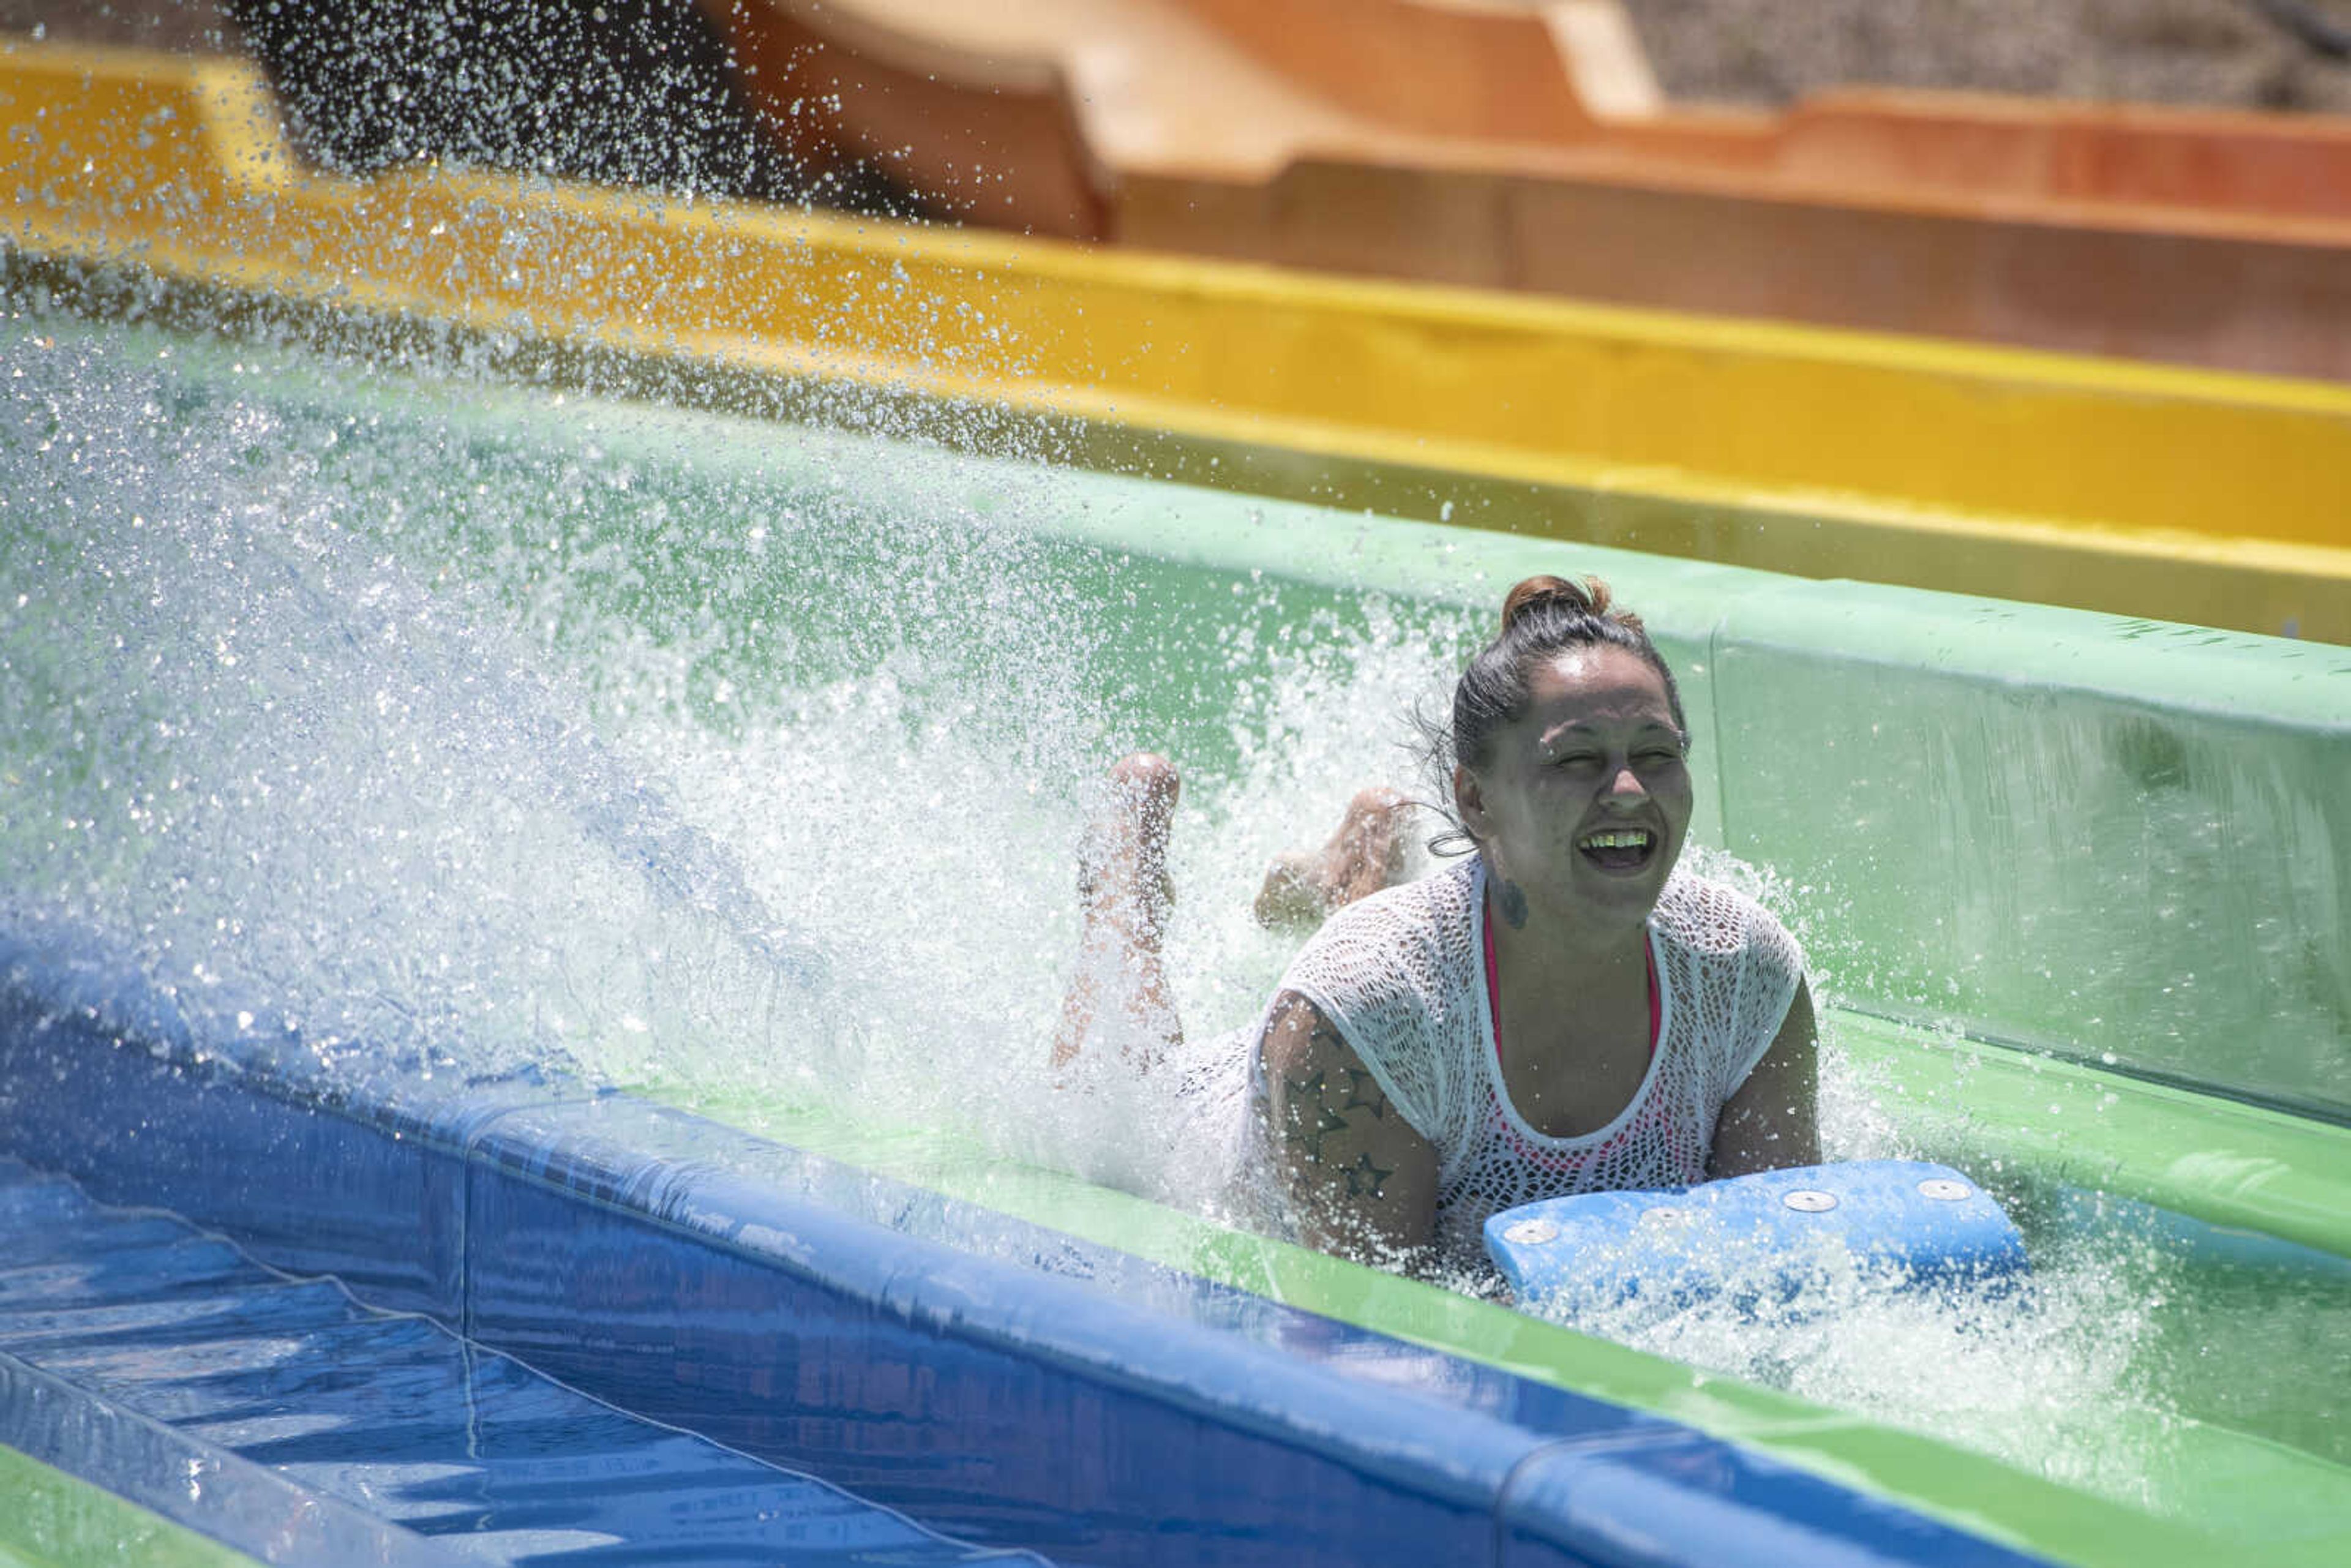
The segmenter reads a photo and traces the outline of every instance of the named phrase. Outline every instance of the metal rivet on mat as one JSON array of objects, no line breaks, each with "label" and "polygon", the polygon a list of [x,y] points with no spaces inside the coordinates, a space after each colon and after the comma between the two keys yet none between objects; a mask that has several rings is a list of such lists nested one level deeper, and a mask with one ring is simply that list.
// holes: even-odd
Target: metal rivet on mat
[{"label": "metal rivet on mat", "polygon": [[1560,1233],[1560,1228],[1556,1222],[1538,1218],[1520,1221],[1506,1228],[1503,1234],[1505,1241],[1518,1245],[1537,1245],[1549,1242],[1556,1239]]},{"label": "metal rivet on mat", "polygon": [[1825,1212],[1838,1206],[1839,1200],[1834,1194],[1815,1189],[1795,1189],[1783,1196],[1782,1201],[1785,1206],[1799,1212],[1813,1213]]},{"label": "metal rivet on mat", "polygon": [[1920,1180],[1916,1190],[1925,1198],[1938,1201],[1957,1201],[1971,1197],[1973,1189],[1966,1182],[1944,1177],[1935,1177]]}]

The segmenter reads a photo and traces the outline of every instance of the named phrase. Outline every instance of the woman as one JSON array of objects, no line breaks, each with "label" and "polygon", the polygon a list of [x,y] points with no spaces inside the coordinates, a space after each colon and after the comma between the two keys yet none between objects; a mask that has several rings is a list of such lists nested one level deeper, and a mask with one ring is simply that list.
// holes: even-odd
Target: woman
[{"label": "woman", "polygon": [[[1190,1134],[1233,1140],[1244,1177],[1277,1190],[1299,1239],[1326,1250],[1395,1258],[1417,1270],[1476,1265],[1485,1218],[1517,1204],[1585,1190],[1672,1186],[1817,1160],[1814,1025],[1797,943],[1767,911],[1734,890],[1674,871],[1692,810],[1687,727],[1675,681],[1635,616],[1613,606],[1605,583],[1536,577],[1511,589],[1499,633],[1459,677],[1449,725],[1435,738],[1450,768],[1457,837],[1475,852],[1458,866],[1399,886],[1395,800],[1365,793],[1321,858],[1278,864],[1259,903],[1261,915],[1316,904],[1332,913],[1292,963],[1260,1023],[1186,1064],[1185,1093],[1196,1107],[1241,1107],[1224,1131],[1207,1114],[1187,1119]],[[1178,780],[1164,759],[1134,756],[1113,769],[1122,804],[1086,854],[1086,958],[1065,1009],[1057,1061],[1113,1035],[1144,1068],[1182,1045],[1158,951],[1167,897],[1164,854]]]}]

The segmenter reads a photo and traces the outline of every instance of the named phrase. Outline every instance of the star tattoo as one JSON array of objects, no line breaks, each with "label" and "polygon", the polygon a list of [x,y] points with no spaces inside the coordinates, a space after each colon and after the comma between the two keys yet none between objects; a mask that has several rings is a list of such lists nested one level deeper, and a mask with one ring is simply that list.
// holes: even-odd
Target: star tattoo
[{"label": "star tattoo", "polygon": [[1343,1171],[1350,1197],[1377,1198],[1382,1197],[1384,1182],[1395,1174],[1394,1169],[1382,1169],[1374,1166],[1369,1154],[1365,1153],[1360,1156],[1357,1162]]},{"label": "star tattoo", "polygon": [[1323,1140],[1331,1134],[1346,1129],[1346,1118],[1333,1112],[1326,1100],[1326,1073],[1319,1071],[1308,1080],[1284,1080],[1287,1094],[1287,1131],[1289,1141],[1302,1149],[1308,1161],[1320,1162]]}]

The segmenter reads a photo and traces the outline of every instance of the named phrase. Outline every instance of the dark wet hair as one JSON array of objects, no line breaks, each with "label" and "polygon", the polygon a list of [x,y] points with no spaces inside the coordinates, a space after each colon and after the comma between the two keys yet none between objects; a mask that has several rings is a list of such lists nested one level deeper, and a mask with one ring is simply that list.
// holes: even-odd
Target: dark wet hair
[{"label": "dark wet hair", "polygon": [[[1531,703],[1531,674],[1539,664],[1576,649],[1606,644],[1630,652],[1657,672],[1664,685],[1672,718],[1686,748],[1691,739],[1676,679],[1636,614],[1614,605],[1607,582],[1593,575],[1580,581],[1544,574],[1520,580],[1507,594],[1497,635],[1472,659],[1457,682],[1449,722],[1421,721],[1427,763],[1442,799],[1450,797],[1450,779],[1456,763],[1479,772],[1490,760],[1495,732],[1523,716]],[[1430,847],[1444,853],[1444,846],[1468,847],[1468,831],[1457,821]]]}]

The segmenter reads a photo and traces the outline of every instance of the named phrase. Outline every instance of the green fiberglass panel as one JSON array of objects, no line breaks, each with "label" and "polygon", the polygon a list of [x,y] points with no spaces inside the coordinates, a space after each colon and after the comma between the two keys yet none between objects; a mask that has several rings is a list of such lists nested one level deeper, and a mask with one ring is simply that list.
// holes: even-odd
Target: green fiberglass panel
[{"label": "green fiberglass panel", "polygon": [[2277,1111],[1837,1009],[1824,1013],[1824,1031],[1851,1081],[1896,1128],[1905,1149],[1996,1177],[2011,1173],[2148,1204],[2243,1236],[2271,1238],[2335,1258],[2329,1278],[2351,1270],[2351,1128]]},{"label": "green fiberglass panel", "polygon": [[250,1559],[15,1449],[0,1446],[0,1568],[95,1568],[100,1564],[141,1568],[235,1568]]},{"label": "green fiberglass panel", "polygon": [[[2142,628],[2143,653],[2108,649],[2089,695],[1960,649],[1987,616],[2104,648],[2122,624],[1876,591],[1074,474],[876,438],[802,430],[149,334],[57,328],[67,374],[28,360],[5,462],[5,565],[42,591],[0,603],[0,844],[63,899],[156,933],[159,964],[266,971],[370,1009],[349,1036],[379,1047],[383,1030],[554,1040],[593,1073],[677,1084],[676,1094],[821,1151],[1402,1334],[1680,1416],[2031,1543],[2064,1560],[2334,1560],[2346,1454],[2305,1366],[2341,1347],[2270,1312],[2199,1319],[2213,1342],[2269,1348],[2225,1377],[2150,1327],[2155,1299],[2099,1261],[2059,1276],[2057,1344],[2022,1337],[2031,1319],[1802,1383],[1801,1357],[1605,1343],[1425,1287],[1233,1233],[1039,1170],[1029,1124],[1084,1120],[1006,1064],[1039,1060],[1072,945],[1073,784],[1125,744],[1175,753],[1188,770],[1173,953],[1188,1019],[1217,1028],[1250,1016],[1286,952],[1246,921],[1250,857],[1298,839],[1324,807],[1284,773],[1343,798],[1362,769],[1383,767],[1414,699],[1437,698],[1504,589],[1531,570],[1600,570],[1643,612],[1680,671],[1698,747],[1702,839],[1722,839],[1771,879],[1822,967],[1823,991],[1873,1009],[2090,1051],[2013,1026],[1929,920],[1904,918],[1920,895],[1873,866],[1816,864],[1852,828],[1856,806],[1928,813],[1932,714],[1839,768],[1860,743],[1844,684],[1877,680],[1887,702],[2018,713],[1998,744],[2071,744],[2067,703],[2107,700],[2164,728],[2240,722],[2247,746],[2332,746],[2324,650]],[[1928,1033],[1875,1032],[1832,1007],[1832,1130],[1840,1154],[1947,1150],[2032,1203],[2068,1182],[2340,1249],[2341,1130]],[[867,1030],[862,1057],[826,1060],[722,952],[758,912],[817,929]],[[657,909],[624,852],[640,795],[671,790],[759,896],[747,904],[705,888]],[[1880,835],[1906,874],[1920,864],[1968,886],[2000,876],[2004,844],[1970,818],[1918,843]],[[2108,789],[2095,798],[2100,849],[2159,841],[2166,794]],[[2146,905],[2067,906],[2116,962],[2135,960]],[[2013,1329],[1986,1367],[1995,1390],[1938,1371]],[[2152,741],[2126,746],[2156,784],[2196,778]],[[2305,897],[2293,915],[2314,941],[2335,939],[2342,915]],[[2309,766],[2283,767],[2272,794],[2291,801],[2324,787]],[[2262,1071],[2300,1075],[2262,1093],[2307,1099],[2308,1061]],[[605,775],[571,742],[591,730],[611,746]]]},{"label": "green fiberglass panel", "polygon": [[[334,535],[394,549],[441,598],[550,653],[619,732],[649,706],[720,732],[827,701],[881,665],[901,686],[874,723],[923,727],[945,713],[1013,732],[1039,771],[1143,743],[1169,748],[1210,786],[1281,733],[1293,687],[1346,703],[1365,742],[1330,765],[1380,755],[1489,623],[1503,588],[1535,570],[1601,570],[1645,613],[1680,674],[1697,742],[1700,841],[1716,840],[1781,879],[1828,989],[1846,1001],[2279,1100],[2343,1108],[2351,1091],[2351,651],[2002,603],[1768,574],[1363,516],[726,418],[390,372],[225,342],[57,324],[58,352],[87,356],[82,380],[135,380],[141,430],[222,428],[218,450],[172,453],[182,468],[217,465],[229,486],[299,496],[290,542],[241,541],[250,622],[334,596]],[[52,591],[7,618],[12,678],[37,694],[15,745],[55,778],[98,769],[78,672],[108,665],[105,622],[74,608],[89,507],[44,507],[29,488],[8,511],[11,566]],[[79,415],[55,398],[45,422],[16,437],[69,444]],[[247,664],[234,677],[290,702],[300,677]],[[1405,676],[1360,690],[1347,677],[1398,646]],[[125,726],[131,759],[182,745]],[[840,699],[873,705],[871,681]]]},{"label": "green fiberglass panel", "polygon": [[[1343,704],[1365,741],[1327,765],[1383,755],[1410,699],[1442,699],[1445,672],[1484,629],[1505,586],[1536,570],[1601,570],[1645,613],[1679,672],[1697,743],[1698,831],[1779,877],[1828,991],[1846,1002],[2283,1101],[2343,1107],[2351,1076],[2351,652],[1991,601],[1828,582],[1411,523],[695,413],[396,373],[225,342],[57,324],[60,349],[90,357],[89,378],[137,371],[147,428],[228,429],[225,449],[175,456],[220,465],[238,486],[297,490],[311,529],[252,581],[249,621],[339,591],[304,554],[340,532],[393,548],[449,598],[550,653],[619,731],[649,705],[721,732],[834,700],[873,706],[875,665],[901,687],[872,722],[922,728],[942,714],[1007,730],[1040,773],[1141,743],[1171,749],[1208,789],[1280,735],[1293,687]],[[18,499],[8,514],[11,562],[54,591],[7,619],[12,678],[37,695],[13,744],[53,775],[101,772],[77,672],[108,665],[105,622],[73,607],[85,511]],[[1407,676],[1364,690],[1346,679],[1386,646],[1401,645]],[[34,435],[69,440],[75,415],[62,407]],[[121,726],[134,755],[179,746]],[[246,663],[236,678],[265,687],[277,676]]]},{"label": "green fiberglass panel", "polygon": [[1769,863],[1804,888],[1813,955],[1842,995],[1909,1017],[1950,1019],[1979,1033],[2340,1115],[2351,1107],[2351,650],[1896,590],[1818,583],[1742,596],[1727,607],[1714,667],[1729,848]]},{"label": "green fiberglass panel", "polygon": [[[394,545],[443,587],[500,600],[526,632],[564,654],[590,689],[634,683],[628,700],[673,702],[704,724],[727,727],[781,691],[802,692],[913,657],[926,689],[1019,706],[1030,696],[1008,687],[1050,661],[1067,674],[1068,720],[1105,757],[1120,745],[1152,744],[1211,772],[1231,761],[1235,725],[1268,724],[1269,683],[1330,670],[1371,642],[1426,651],[1423,697],[1446,697],[1448,673],[1492,624],[1510,584],[1531,573],[1602,574],[1644,616],[1677,674],[1695,736],[1698,842],[1718,837],[1708,644],[1722,602],[1771,575],[1618,549],[1479,532],[944,450],[935,445],[470,382],[427,381],[234,344],[140,332],[141,355],[167,354],[172,373],[153,389],[153,416],[166,424],[234,423],[252,435],[225,459],[261,486],[298,479],[340,529]],[[1400,703],[1361,717],[1366,732],[1408,736]]]}]

